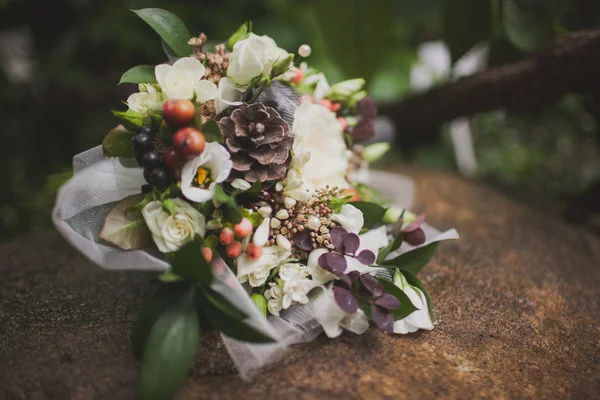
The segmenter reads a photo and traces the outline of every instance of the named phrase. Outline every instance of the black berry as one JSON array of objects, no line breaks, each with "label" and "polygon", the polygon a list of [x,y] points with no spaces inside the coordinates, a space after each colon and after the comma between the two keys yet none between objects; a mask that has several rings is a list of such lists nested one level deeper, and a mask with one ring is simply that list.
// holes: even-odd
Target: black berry
[{"label": "black berry", "polygon": [[146,194],[152,191],[152,185],[148,184],[144,184],[146,185],[142,185],[141,190],[142,194]]},{"label": "black berry", "polygon": [[150,177],[152,169],[145,168],[143,172],[144,180],[145,178],[146,182],[151,183],[151,179]]},{"label": "black berry", "polygon": [[154,146],[153,147],[152,139],[149,134],[139,133],[133,137],[133,145],[136,155],[140,156],[152,150]]},{"label": "black berry", "polygon": [[151,171],[149,176],[150,180],[150,184],[160,189],[165,189],[171,182],[170,174],[166,169],[162,168],[153,168]]},{"label": "black berry", "polygon": [[163,166],[162,162],[162,158],[160,154],[158,152],[154,151],[150,151],[142,155],[140,162],[141,165],[146,168],[155,168]]},{"label": "black berry", "polygon": [[144,134],[154,137],[156,133],[156,131],[153,127],[149,126],[142,126],[139,131],[140,134]]}]

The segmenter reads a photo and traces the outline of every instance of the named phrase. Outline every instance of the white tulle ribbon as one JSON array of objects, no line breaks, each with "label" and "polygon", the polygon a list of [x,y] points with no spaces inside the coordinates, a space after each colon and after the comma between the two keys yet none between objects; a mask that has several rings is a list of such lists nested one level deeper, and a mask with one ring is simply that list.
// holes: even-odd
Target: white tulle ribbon
[{"label": "white tulle ribbon", "polygon": [[[60,188],[52,215],[55,226],[67,241],[93,262],[106,269],[135,270],[166,270],[169,264],[161,258],[160,253],[142,250],[124,251],[101,242],[98,237],[106,215],[114,203],[128,196],[139,194],[141,186],[145,183],[142,169],[131,159],[107,158],[103,156],[102,148],[99,146],[73,157],[74,177]],[[275,361],[284,355],[287,348],[293,344],[311,341],[322,332],[322,328],[314,318],[312,311],[314,300],[305,305],[297,305],[282,313],[280,317],[270,316],[265,320],[257,309],[246,291],[229,269],[225,268],[223,272],[212,284],[212,288],[238,307],[248,315],[247,323],[277,339],[274,343],[254,344],[238,341],[222,335],[223,340],[242,379],[250,379],[265,365]],[[382,171],[369,171],[369,184],[394,201],[395,206],[410,209],[415,188],[410,178]],[[422,227],[427,237],[426,245],[432,242],[459,238],[454,229],[441,233],[425,223]],[[389,257],[413,250],[411,246],[403,244],[401,248]]]}]

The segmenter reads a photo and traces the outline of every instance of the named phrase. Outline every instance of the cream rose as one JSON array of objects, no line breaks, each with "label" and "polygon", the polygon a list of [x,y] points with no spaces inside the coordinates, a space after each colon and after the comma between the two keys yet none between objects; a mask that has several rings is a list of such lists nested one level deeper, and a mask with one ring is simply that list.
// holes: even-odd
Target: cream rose
[{"label": "cream rose", "polygon": [[196,86],[205,73],[205,68],[199,60],[194,57],[186,57],[178,59],[173,65],[166,64],[162,64],[155,67],[155,77],[167,99],[186,99],[190,100],[194,97]]},{"label": "cream rose", "polygon": [[180,247],[194,239],[195,235],[205,236],[205,217],[188,203],[181,199],[173,199],[171,200],[175,205],[174,215],[167,212],[160,201],[154,201],[145,206],[142,212],[145,221],[152,234],[154,241],[161,252],[165,253],[177,251]]},{"label": "cream rose", "polygon": [[323,106],[304,101],[296,110],[292,130],[298,139],[294,144],[294,150],[296,154],[310,153],[310,158],[302,170],[304,178],[312,189],[324,188],[326,185],[344,188],[350,187],[345,178],[348,166],[347,148],[343,138],[341,125],[337,120],[335,114]]},{"label": "cream rose", "polygon": [[227,74],[236,84],[246,86],[250,83],[252,79],[260,75],[269,76],[275,62],[280,59],[287,57],[288,53],[284,50],[278,47],[273,39],[265,35],[259,36],[251,32],[246,39],[238,41],[234,46],[232,52],[229,56],[229,66],[227,70]]},{"label": "cream rose", "polygon": [[140,92],[130,95],[127,100],[127,104],[130,109],[143,115],[147,115],[154,111],[160,111],[164,105],[165,99],[160,89],[157,85],[147,84],[140,84],[139,87]]}]

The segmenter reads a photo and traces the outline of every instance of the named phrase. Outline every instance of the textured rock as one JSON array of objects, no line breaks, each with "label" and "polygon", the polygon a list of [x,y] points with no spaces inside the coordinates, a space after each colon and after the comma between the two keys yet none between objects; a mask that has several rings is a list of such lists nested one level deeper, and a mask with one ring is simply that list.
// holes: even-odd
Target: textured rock
[{"label": "textured rock", "polygon": [[[417,211],[428,211],[431,223],[442,229],[456,227],[462,235],[461,240],[442,244],[437,256],[421,275],[433,294],[438,321],[435,331],[392,337],[373,330],[362,336],[346,334],[334,341],[322,336],[312,343],[296,346],[283,361],[264,371],[252,384],[239,380],[216,334],[205,336],[193,373],[179,395],[183,399],[223,399],[232,398],[291,399],[470,398],[600,398],[600,239],[514,202],[488,188],[448,175],[424,171],[404,170],[417,180]],[[133,399],[137,366],[130,353],[129,331],[144,293],[151,285],[152,274],[103,271],[83,259],[51,230],[21,238],[0,248],[0,399]]]}]

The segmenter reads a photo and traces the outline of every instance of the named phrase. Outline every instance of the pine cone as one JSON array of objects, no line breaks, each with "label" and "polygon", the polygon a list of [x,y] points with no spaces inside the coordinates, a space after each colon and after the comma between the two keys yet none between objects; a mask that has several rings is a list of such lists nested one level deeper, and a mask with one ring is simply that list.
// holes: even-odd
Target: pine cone
[{"label": "pine cone", "polygon": [[259,182],[279,180],[285,177],[290,163],[290,152],[294,139],[290,131],[288,123],[282,119],[280,115],[274,108],[268,107],[261,103],[243,104],[231,112],[229,116],[222,118],[219,122],[222,133],[225,139],[225,146],[232,155],[233,169],[229,179],[242,178],[250,182]]}]

